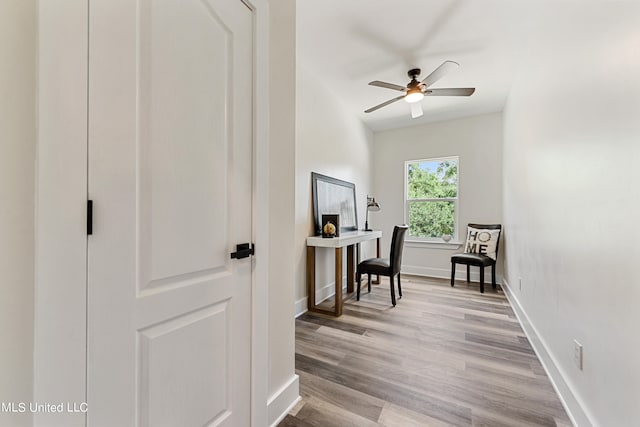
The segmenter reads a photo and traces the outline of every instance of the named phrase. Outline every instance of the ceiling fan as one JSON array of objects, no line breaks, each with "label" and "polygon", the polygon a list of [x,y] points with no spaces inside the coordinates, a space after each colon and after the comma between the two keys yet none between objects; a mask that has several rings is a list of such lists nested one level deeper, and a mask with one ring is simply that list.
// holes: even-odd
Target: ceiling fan
[{"label": "ceiling fan", "polygon": [[405,101],[411,105],[411,114],[413,119],[423,115],[423,111],[420,102],[425,96],[471,96],[474,92],[476,88],[442,88],[432,89],[429,87],[450,71],[458,67],[460,65],[453,61],[446,61],[420,82],[417,79],[422,70],[418,68],[409,70],[408,75],[411,79],[406,87],[390,83],[379,81],[371,81],[368,85],[381,87],[404,92],[404,94],[375,106],[366,110],[365,113],[370,113],[404,98]]}]

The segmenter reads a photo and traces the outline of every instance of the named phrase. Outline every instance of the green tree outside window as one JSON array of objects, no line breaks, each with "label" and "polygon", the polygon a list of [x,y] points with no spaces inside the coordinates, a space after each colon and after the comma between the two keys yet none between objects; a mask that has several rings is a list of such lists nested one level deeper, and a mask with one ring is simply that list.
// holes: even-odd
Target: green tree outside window
[{"label": "green tree outside window", "polygon": [[456,208],[458,195],[458,158],[448,158],[446,159],[435,159],[406,162],[407,171],[407,205],[409,229],[410,236],[428,239],[436,239],[446,234],[453,235],[455,231]]}]

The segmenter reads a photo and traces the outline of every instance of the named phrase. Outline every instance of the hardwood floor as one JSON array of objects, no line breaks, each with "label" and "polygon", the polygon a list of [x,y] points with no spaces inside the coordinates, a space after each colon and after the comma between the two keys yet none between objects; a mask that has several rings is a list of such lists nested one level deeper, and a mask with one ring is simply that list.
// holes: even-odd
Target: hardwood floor
[{"label": "hardwood floor", "polygon": [[307,312],[296,320],[296,371],[300,378],[301,401],[278,426],[321,427],[370,426],[404,427],[417,426],[489,426],[493,427],[556,426],[567,427],[571,424],[549,380],[535,355],[501,289],[493,290],[490,285],[480,295],[478,284],[459,282],[452,289],[447,280],[431,279],[402,275],[403,296],[395,308],[391,306],[388,279],[366,294],[366,282],[359,303],[353,299],[345,301],[343,316],[336,318]]}]

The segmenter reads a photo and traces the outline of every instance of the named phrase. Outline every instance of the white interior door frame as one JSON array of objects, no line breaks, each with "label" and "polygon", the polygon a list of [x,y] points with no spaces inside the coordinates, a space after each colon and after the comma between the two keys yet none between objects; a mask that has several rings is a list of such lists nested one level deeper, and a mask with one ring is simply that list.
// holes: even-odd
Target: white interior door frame
[{"label": "white interior door frame", "polygon": [[[86,321],[87,295],[86,256],[87,142],[88,20],[89,0],[68,0],[64,2],[38,2],[38,118],[36,208],[36,285],[34,351],[34,401],[57,403],[62,402],[81,403],[86,400]],[[254,182],[253,236],[257,250],[252,281],[252,312],[251,395],[252,426],[265,426],[267,421],[268,371],[269,183],[268,99],[269,37],[268,0],[243,0],[253,12],[254,18],[254,149],[253,170]],[[34,425],[78,427],[87,425],[85,415],[81,413],[35,413]]]},{"label": "white interior door frame", "polygon": [[254,191],[253,208],[253,234],[257,250],[253,272],[252,313],[251,406],[251,427],[262,427],[267,425],[268,416],[269,376],[269,338],[268,334],[269,306],[269,222],[269,118],[268,114],[269,108],[269,15],[268,0],[243,0],[254,12],[254,68],[253,72],[254,90],[254,108],[253,187]]}]

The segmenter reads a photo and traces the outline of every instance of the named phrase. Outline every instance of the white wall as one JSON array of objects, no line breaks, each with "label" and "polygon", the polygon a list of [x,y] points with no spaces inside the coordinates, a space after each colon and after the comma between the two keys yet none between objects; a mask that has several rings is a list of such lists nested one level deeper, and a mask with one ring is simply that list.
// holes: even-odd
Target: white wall
[{"label": "white wall", "polygon": [[[504,221],[507,232],[506,280],[560,375],[579,403],[572,406],[579,426],[636,426],[640,417],[640,335],[637,330],[640,323],[640,281],[636,264],[640,254],[637,225],[640,214],[640,102],[640,5],[636,2],[554,2],[553,7],[544,8],[533,17],[532,28],[543,28],[524,50],[527,54],[504,111]],[[581,372],[573,363],[573,339],[584,345],[584,368]],[[571,21],[558,21],[556,15],[572,17]],[[520,276],[524,282],[521,291],[517,283]],[[572,397],[564,394],[571,407]]]},{"label": "white wall", "polygon": [[[299,62],[297,68],[295,186],[295,284],[296,314],[306,310],[306,237],[314,235],[311,183],[311,171],[355,183],[357,202],[358,224],[360,228],[364,228],[364,216],[366,204],[366,195],[371,192],[371,172],[373,135],[360,120],[347,113],[338,96],[333,93]],[[316,254],[316,289],[325,297],[334,286],[334,270],[333,249],[317,249]],[[375,255],[374,243],[362,244],[362,258]],[[388,240],[391,233],[387,230],[383,230],[383,241]]]},{"label": "white wall", "polygon": [[[0,100],[0,268],[1,276],[0,287],[0,402],[29,402],[32,398],[33,379],[34,269],[34,199],[36,118],[35,112],[36,9],[34,0],[3,0],[0,4]],[[0,412],[0,426],[31,426],[32,415]]]},{"label": "white wall", "polygon": [[[466,225],[471,222],[482,223],[501,223],[502,213],[502,121],[500,113],[496,113],[375,133],[374,156],[374,180],[375,196],[382,208],[379,212],[370,214],[370,220],[376,228],[391,230],[394,225],[404,223],[404,161],[409,160],[454,156],[459,156],[459,240],[465,241]],[[459,245],[411,243],[408,236],[403,255],[403,272],[437,277],[450,277],[451,265],[450,256],[464,249]],[[459,266],[457,272],[460,279],[466,278],[465,266]],[[472,268],[472,280],[479,280],[479,268]],[[390,241],[384,240],[383,252],[388,253]],[[497,276],[501,275],[501,265],[499,261]],[[504,249],[501,238],[500,259]],[[486,277],[491,278],[488,269]]]},{"label": "white wall", "polygon": [[292,264],[295,254],[294,244],[295,142],[296,88],[294,84],[296,72],[295,57],[295,0],[282,0],[270,3],[270,19],[269,62],[270,66],[269,99],[269,249],[269,337],[268,424],[272,424],[287,411],[290,405],[295,402],[299,395],[298,380],[295,370],[295,329],[293,305],[295,284]]}]

